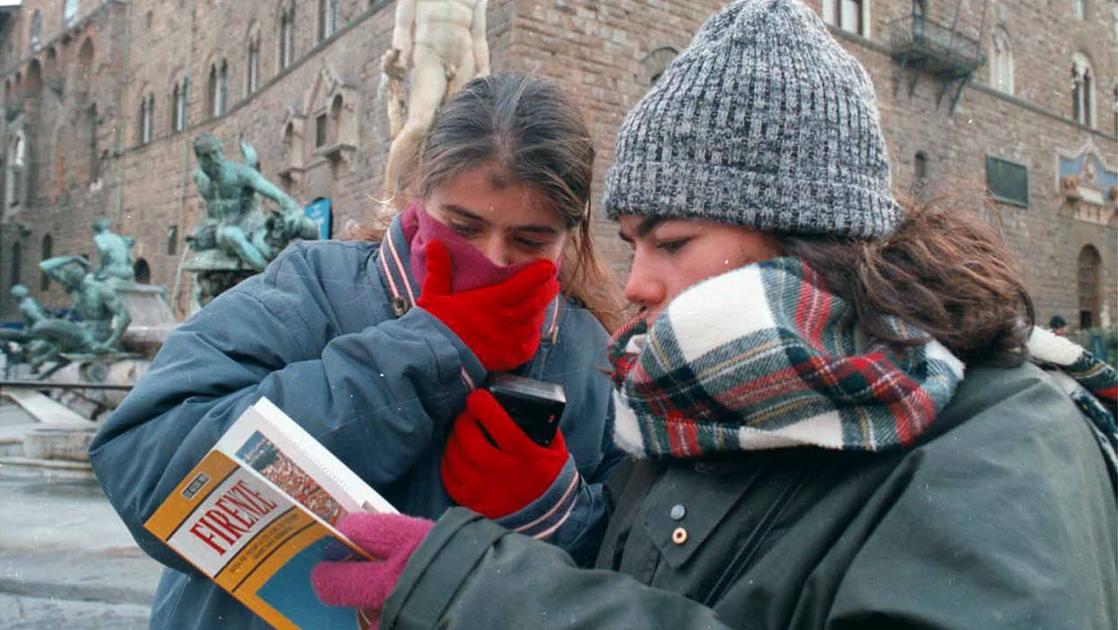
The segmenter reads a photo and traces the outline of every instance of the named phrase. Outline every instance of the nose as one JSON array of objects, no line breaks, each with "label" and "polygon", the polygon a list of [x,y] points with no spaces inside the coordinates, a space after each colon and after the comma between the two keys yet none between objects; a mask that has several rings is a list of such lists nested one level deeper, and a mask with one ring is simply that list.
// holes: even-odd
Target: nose
[{"label": "nose", "polygon": [[475,244],[485,257],[497,266],[507,266],[516,262],[513,255],[514,253],[504,237],[499,231],[494,230],[479,241],[475,241]]},{"label": "nose", "polygon": [[628,301],[651,311],[657,311],[664,301],[666,296],[666,289],[662,279],[638,252],[635,256],[623,291],[624,296]]}]

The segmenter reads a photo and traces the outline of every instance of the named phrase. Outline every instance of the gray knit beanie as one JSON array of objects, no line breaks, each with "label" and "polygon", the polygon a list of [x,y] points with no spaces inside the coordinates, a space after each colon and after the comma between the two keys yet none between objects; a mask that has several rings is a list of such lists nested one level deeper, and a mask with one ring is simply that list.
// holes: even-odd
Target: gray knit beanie
[{"label": "gray knit beanie", "polygon": [[763,231],[878,237],[890,234],[901,220],[902,211],[891,195],[891,179],[873,88],[862,66],[833,40],[816,14],[799,0],[737,0],[710,19],[660,79],[628,115],[619,132],[614,162],[606,178],[603,206],[610,219],[622,214],[705,219],[747,226]]}]

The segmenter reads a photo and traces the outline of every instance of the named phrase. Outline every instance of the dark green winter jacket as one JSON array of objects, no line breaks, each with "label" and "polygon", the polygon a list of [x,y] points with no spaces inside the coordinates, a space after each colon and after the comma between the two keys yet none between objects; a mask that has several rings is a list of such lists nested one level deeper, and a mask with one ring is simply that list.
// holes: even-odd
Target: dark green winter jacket
[{"label": "dark green winter jacket", "polygon": [[800,449],[741,454],[719,460],[626,462],[609,481],[613,504],[610,524],[594,570],[578,569],[562,551],[511,533],[463,509],[448,512],[413,556],[384,610],[380,628],[704,628],[823,628],[1112,629],[1116,627],[1116,497],[1091,429],[1070,400],[1036,367],[1024,366],[1012,369],[974,368],[921,444],[889,454],[852,454]]}]

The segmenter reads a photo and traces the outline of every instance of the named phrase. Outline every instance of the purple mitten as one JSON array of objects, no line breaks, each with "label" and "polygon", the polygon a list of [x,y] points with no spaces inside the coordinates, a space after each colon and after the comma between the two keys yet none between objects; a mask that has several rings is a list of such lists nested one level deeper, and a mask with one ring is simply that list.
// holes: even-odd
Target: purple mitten
[{"label": "purple mitten", "polygon": [[379,560],[371,561],[355,561],[321,562],[314,568],[311,578],[314,591],[322,602],[328,605],[366,610],[380,610],[395,586],[409,558],[434,525],[434,521],[395,514],[349,514],[337,523],[337,528],[354,543]]}]

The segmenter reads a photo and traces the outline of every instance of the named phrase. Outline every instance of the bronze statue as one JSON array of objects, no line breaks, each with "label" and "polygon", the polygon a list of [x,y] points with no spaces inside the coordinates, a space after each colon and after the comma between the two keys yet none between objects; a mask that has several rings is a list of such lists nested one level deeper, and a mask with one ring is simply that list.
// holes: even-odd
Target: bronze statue
[{"label": "bronze statue", "polygon": [[98,255],[99,267],[96,272],[97,276],[102,279],[115,278],[131,282],[134,278],[134,273],[131,249],[134,243],[134,239],[116,234],[110,229],[111,225],[108,219],[100,218],[94,222],[93,226],[95,247]]},{"label": "bronze statue", "polygon": [[18,307],[23,323],[24,330],[30,330],[36,323],[50,318],[49,314],[35,298],[31,297],[28,288],[21,284],[16,284],[10,290],[10,294],[19,301]]},{"label": "bronze statue", "polygon": [[14,365],[29,360],[29,346],[32,339],[30,332],[34,325],[50,318],[49,313],[31,296],[27,287],[21,284],[16,284],[10,288],[10,294],[19,301],[18,306],[22,321],[22,329],[0,329],[0,351],[5,357],[5,377],[10,375],[11,369]]},{"label": "bronze statue", "polygon": [[29,351],[32,372],[37,372],[40,366],[51,360],[60,365],[66,362],[59,355],[66,353],[89,354],[106,354],[120,351],[119,341],[132,319],[116,292],[111,280],[99,278],[91,263],[82,256],[63,256],[49,259],[40,263],[40,270],[60,283],[66,292],[74,298],[73,312],[80,320],[49,318],[36,322],[30,329],[31,343]]},{"label": "bronze statue", "polygon": [[[262,176],[257,169],[256,155],[252,147],[242,140],[241,148],[246,162],[238,163],[225,159],[220,141],[211,134],[203,133],[196,137],[193,146],[200,167],[193,172],[194,181],[206,207],[206,221],[187,240],[194,251],[216,249],[257,271],[262,271],[289,241],[296,238],[314,239],[318,231],[314,223],[304,215],[298,203]],[[257,193],[266,197],[280,205],[280,211],[265,218],[259,207]]]}]

